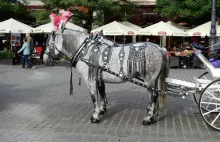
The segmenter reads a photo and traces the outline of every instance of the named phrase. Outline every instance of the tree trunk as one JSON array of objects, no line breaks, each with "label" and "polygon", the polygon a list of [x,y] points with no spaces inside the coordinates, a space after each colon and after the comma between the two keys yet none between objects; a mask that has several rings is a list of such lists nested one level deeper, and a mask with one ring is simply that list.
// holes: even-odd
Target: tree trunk
[{"label": "tree trunk", "polygon": [[87,28],[89,33],[92,29],[93,17],[93,10],[89,10],[88,13],[87,27],[88,26]]}]

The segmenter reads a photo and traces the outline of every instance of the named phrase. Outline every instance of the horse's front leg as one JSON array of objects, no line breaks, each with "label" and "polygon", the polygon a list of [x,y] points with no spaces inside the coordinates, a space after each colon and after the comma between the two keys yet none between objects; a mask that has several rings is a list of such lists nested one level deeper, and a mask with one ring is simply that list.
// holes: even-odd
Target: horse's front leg
[{"label": "horse's front leg", "polygon": [[105,89],[105,84],[103,79],[101,76],[99,83],[98,84],[98,88],[100,96],[100,115],[104,115],[107,111],[107,107],[106,104],[107,106],[107,101]]},{"label": "horse's front leg", "polygon": [[94,106],[94,112],[90,120],[91,120],[92,123],[99,123],[99,118],[100,110],[98,100],[98,93],[97,80],[93,80],[95,81],[90,81],[89,83],[89,87],[92,101]]},{"label": "horse's front leg", "polygon": [[158,119],[158,110],[157,103],[158,93],[155,91],[151,91],[150,100],[147,111],[147,115],[144,119],[142,123],[144,125],[149,125],[157,121]]}]

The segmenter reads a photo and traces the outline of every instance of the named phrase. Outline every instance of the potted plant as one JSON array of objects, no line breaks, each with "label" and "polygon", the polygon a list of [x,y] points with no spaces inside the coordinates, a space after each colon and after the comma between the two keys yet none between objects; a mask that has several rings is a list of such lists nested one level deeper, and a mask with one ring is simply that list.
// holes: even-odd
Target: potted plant
[{"label": "potted plant", "polygon": [[12,60],[14,55],[12,51],[8,50],[4,50],[0,51],[0,64],[12,64]]}]

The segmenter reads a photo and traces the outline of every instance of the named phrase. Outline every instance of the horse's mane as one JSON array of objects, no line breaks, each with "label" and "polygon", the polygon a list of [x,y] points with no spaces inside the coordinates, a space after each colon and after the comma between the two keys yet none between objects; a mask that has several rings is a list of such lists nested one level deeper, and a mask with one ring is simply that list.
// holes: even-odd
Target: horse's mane
[{"label": "horse's mane", "polygon": [[[62,36],[63,38],[62,48],[69,53],[75,53],[76,49],[76,48],[73,47],[78,47],[83,43],[79,42],[83,40],[79,38],[86,38],[88,35],[89,34],[81,31],[70,29],[64,29]],[[104,38],[103,41],[104,42],[107,44],[111,45],[115,44],[113,42],[109,40]]]}]

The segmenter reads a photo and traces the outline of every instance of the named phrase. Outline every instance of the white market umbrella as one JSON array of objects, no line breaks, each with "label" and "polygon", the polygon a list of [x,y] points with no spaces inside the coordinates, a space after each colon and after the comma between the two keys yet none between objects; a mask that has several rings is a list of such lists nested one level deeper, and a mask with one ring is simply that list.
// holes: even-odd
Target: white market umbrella
[{"label": "white market umbrella", "polygon": [[27,25],[16,20],[12,18],[9,19],[5,21],[0,22],[0,33],[31,33],[33,28]]},{"label": "white market umbrella", "polygon": [[[137,30],[138,31],[142,29],[144,29],[134,24],[127,21],[122,21],[124,22],[119,22],[122,24],[133,29]],[[133,42],[136,42],[136,36],[134,36],[133,40],[132,38]],[[140,41],[140,38],[139,39]]]},{"label": "white market umbrella", "polygon": [[127,21],[122,21],[124,22],[119,22],[122,24],[133,29],[137,30],[138,31],[142,29],[144,29],[134,24]]},{"label": "white market umbrella", "polygon": [[137,30],[133,29],[118,22],[114,21],[110,23],[100,27],[91,31],[91,32],[95,34],[101,31],[102,30],[103,30],[103,34],[106,35],[137,35]]},{"label": "white market umbrella", "polygon": [[147,27],[139,31],[138,32],[139,35],[146,35],[161,36],[186,36],[186,32],[182,31],[184,30],[179,29],[176,27],[166,23],[162,21],[160,22],[159,22],[150,26]]},{"label": "white market umbrella", "polygon": [[[179,29],[176,27],[166,23],[162,21],[147,27],[139,31],[138,32],[139,35],[146,35],[161,36],[182,36],[182,37],[186,36],[186,32],[182,31],[184,30]],[[160,46],[162,42],[162,39],[160,36]]]},{"label": "white market umbrella", "polygon": [[[33,32],[36,33],[52,33],[53,29],[53,24],[51,23],[47,23],[49,24],[45,24],[37,27],[33,29]],[[87,30],[81,27],[76,25],[69,22],[67,22],[65,26],[67,29],[78,30],[82,32],[87,32]]]},{"label": "white market umbrella", "polygon": [[[185,32],[190,29],[187,27],[185,27],[170,21],[169,21],[165,23],[168,24],[177,28],[184,31]],[[168,40],[169,38],[168,42],[169,42],[168,46],[170,46],[170,41],[171,43],[170,38],[169,36]],[[182,39],[182,42],[184,42],[185,38],[184,40],[184,36]]]},{"label": "white market umbrella", "polygon": [[[207,22],[190,30],[187,31],[187,35],[190,36],[210,36],[211,22],[210,20],[209,22]],[[216,24],[216,36],[220,36],[220,26]]]},{"label": "white market umbrella", "polygon": [[186,31],[190,29],[187,27],[185,27],[170,21],[166,22],[166,24],[168,24],[177,28],[186,32]]}]

